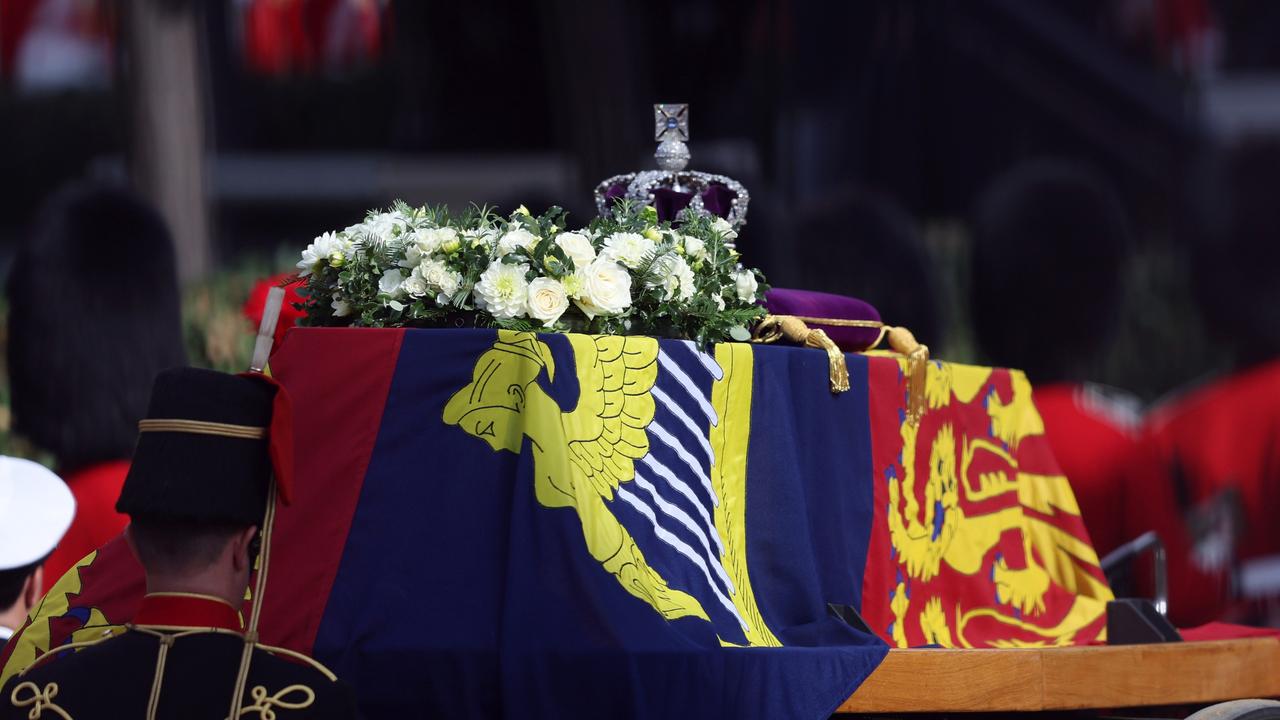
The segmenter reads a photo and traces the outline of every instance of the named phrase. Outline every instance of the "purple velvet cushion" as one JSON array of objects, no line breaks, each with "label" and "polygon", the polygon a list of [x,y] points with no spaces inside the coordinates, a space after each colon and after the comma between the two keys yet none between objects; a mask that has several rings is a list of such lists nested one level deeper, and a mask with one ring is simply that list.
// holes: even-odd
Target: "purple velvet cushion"
[{"label": "purple velvet cushion", "polygon": [[[881,317],[877,310],[867,302],[856,298],[820,292],[781,288],[773,288],[765,296],[765,307],[771,314],[849,320],[881,321]],[[845,327],[829,325],[806,321],[810,328],[820,328],[843,350],[852,352],[864,350],[876,340],[880,333],[879,328]]]}]

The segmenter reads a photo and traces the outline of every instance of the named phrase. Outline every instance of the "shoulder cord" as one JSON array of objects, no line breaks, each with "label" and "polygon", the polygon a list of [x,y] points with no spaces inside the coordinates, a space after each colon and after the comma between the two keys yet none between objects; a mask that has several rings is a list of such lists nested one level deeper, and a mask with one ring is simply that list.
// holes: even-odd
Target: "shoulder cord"
[{"label": "shoulder cord", "polygon": [[152,687],[150,692],[146,714],[146,720],[154,720],[158,710],[158,706],[168,652],[177,639],[199,634],[219,633],[239,635],[231,631],[219,628],[206,628],[192,629],[179,632],[164,632],[155,628],[160,626],[149,627],[129,624],[126,629],[155,637],[160,641]]},{"label": "shoulder cord", "polygon": [[239,716],[248,676],[253,650],[258,640],[258,627],[268,572],[277,499],[277,485],[273,475],[269,489],[267,507],[262,529],[261,550],[258,558],[259,566],[254,589],[247,631],[244,635],[244,645],[230,706],[229,719],[234,720]]},{"label": "shoulder cord", "polygon": [[92,640],[67,643],[51,649],[33,660],[31,664],[19,671],[18,676],[22,676],[48,658],[67,650],[77,650],[95,645],[112,638],[117,634],[112,631],[120,626],[105,626],[103,636]]},{"label": "shoulder cord", "polygon": [[156,664],[146,712],[146,720],[155,720],[161,690],[168,651],[172,647],[174,640],[173,636],[161,634]]},{"label": "shoulder cord", "polygon": [[[179,638],[203,634],[221,634],[239,637],[243,637],[242,633],[222,628],[206,628],[190,629],[176,633],[170,631],[178,629],[164,626],[140,626],[131,624],[125,628],[158,638],[162,644],[157,661],[156,678],[153,684],[151,700],[148,707],[148,718],[153,718],[158,704],[158,698],[168,649]],[[255,641],[245,645],[251,649],[257,649],[276,655],[280,655],[298,660],[312,667],[331,681],[337,681],[336,675],[320,662],[304,654],[285,648],[267,645]],[[237,707],[237,715],[242,713]],[[247,684],[247,673],[244,682]],[[93,643],[82,643],[86,645]]]}]

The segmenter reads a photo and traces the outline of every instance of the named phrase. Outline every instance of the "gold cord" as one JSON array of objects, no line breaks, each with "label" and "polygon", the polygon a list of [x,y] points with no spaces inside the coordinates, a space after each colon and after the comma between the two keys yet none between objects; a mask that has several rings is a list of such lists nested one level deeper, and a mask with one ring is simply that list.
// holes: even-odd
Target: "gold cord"
[{"label": "gold cord", "polygon": [[146,597],[166,597],[189,598],[213,601],[232,608],[238,611],[232,604],[223,598],[212,595],[199,593],[168,591],[162,592],[151,592],[147,593]]},{"label": "gold cord", "polygon": [[754,341],[762,343],[771,343],[783,338],[795,343],[824,350],[828,356],[830,389],[833,394],[839,394],[850,390],[849,378],[846,361],[843,353],[822,329],[810,329],[801,317],[780,315],[770,315],[763,318],[756,327],[754,333]]},{"label": "gold cord", "polygon": [[879,328],[885,327],[885,323],[881,321],[814,317],[813,316],[791,316],[808,323],[820,324],[835,327]]},{"label": "gold cord", "polygon": [[311,666],[331,681],[337,681],[336,675],[323,664],[307,655],[286,648],[266,645],[259,642],[255,644],[256,648],[275,655],[283,655],[300,661]]},{"label": "gold cord", "polygon": [[840,393],[849,390],[847,365],[843,354],[822,329],[809,329],[806,323],[820,324],[835,327],[879,328],[879,335],[863,352],[873,350],[886,340],[893,351],[904,356],[907,360],[908,392],[907,418],[912,425],[918,425],[926,407],[925,394],[929,348],[918,342],[910,331],[903,327],[889,326],[880,321],[809,317],[805,316],[767,315],[757,325],[753,333],[753,343],[772,343],[784,338],[792,342],[825,350],[829,358],[830,385],[833,393]]},{"label": "gold cord", "polygon": [[175,640],[174,636],[161,634],[155,670],[146,713],[146,720],[155,720],[158,706],[168,652]]},{"label": "gold cord", "polygon": [[77,650],[98,644],[114,636],[113,629],[121,626],[106,626],[103,636],[92,640],[67,643],[58,647],[51,649],[33,660],[31,664],[19,671],[18,676],[22,676],[45,660],[67,650]]},{"label": "gold cord", "polygon": [[908,400],[907,417],[911,425],[918,426],[926,407],[927,366],[929,358],[929,347],[918,342],[910,331],[903,327],[893,327],[888,329],[887,337],[890,348],[897,353],[906,356],[908,368]]},{"label": "gold cord", "polygon": [[258,640],[258,626],[269,567],[272,529],[274,524],[277,500],[277,486],[273,476],[270,484],[267,507],[262,530],[261,549],[258,560],[259,566],[255,584],[248,626],[248,630],[245,634],[245,642],[231,704],[229,719],[233,720],[238,717],[246,686],[253,649]]},{"label": "gold cord", "polygon": [[[273,695],[268,695],[266,688],[260,685],[254,687],[251,692],[254,704],[246,706],[240,709],[237,716],[257,712],[260,720],[275,720],[276,716],[274,706],[292,710],[304,709],[311,706],[315,699],[315,693],[311,688],[300,684],[293,684],[285,687]],[[303,697],[299,700],[286,700],[287,695],[295,692],[301,692]]]},{"label": "gold cord", "polygon": [[[27,716],[31,720],[39,720],[45,709],[49,710],[65,720],[73,720],[71,715],[53,701],[59,690],[58,684],[54,682],[47,683],[43,689],[30,680],[17,684],[11,694],[11,704],[18,708],[32,706]],[[29,690],[31,694],[26,697],[19,697],[19,693],[24,690]]]},{"label": "gold cord", "polygon": [[[203,634],[222,634],[244,639],[243,633],[223,628],[188,628],[152,625],[136,625],[130,624],[125,628],[159,638],[167,636],[175,640],[189,636]],[[331,681],[337,681],[337,676],[323,664],[307,655],[286,648],[268,645],[256,641],[251,644],[252,649],[262,650],[273,655],[283,655],[300,661],[311,666]]]}]

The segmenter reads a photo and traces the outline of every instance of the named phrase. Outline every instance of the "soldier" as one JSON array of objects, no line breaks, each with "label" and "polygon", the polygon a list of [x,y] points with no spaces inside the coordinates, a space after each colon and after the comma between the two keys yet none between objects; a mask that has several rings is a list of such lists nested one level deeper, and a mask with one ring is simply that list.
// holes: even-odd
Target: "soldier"
[{"label": "soldier", "polygon": [[[269,433],[277,388],[267,379],[183,368],[161,372],[156,380],[146,418],[139,423],[139,437],[132,464],[116,507],[131,518],[125,535],[146,573],[147,593],[131,623],[118,635],[49,652],[7,683],[0,695],[0,718],[176,718],[355,718],[353,693],[320,664],[302,655],[257,643],[252,610],[247,633],[240,612],[257,552],[260,527],[269,534],[272,497]],[[280,478],[282,500],[288,500],[286,478]]]},{"label": "soldier", "polygon": [[1132,538],[1125,534],[1122,504],[1130,458],[1134,452],[1133,430],[1138,422],[1138,402],[1123,392],[1091,382],[1119,328],[1132,244],[1123,205],[1104,177],[1085,166],[1065,160],[1039,159],[1022,163],[998,177],[982,195],[975,218],[971,296],[976,339],[990,362],[1024,370],[1035,385],[1035,403],[1043,418],[1046,437],[1076,497],[1095,549],[1102,556]]}]

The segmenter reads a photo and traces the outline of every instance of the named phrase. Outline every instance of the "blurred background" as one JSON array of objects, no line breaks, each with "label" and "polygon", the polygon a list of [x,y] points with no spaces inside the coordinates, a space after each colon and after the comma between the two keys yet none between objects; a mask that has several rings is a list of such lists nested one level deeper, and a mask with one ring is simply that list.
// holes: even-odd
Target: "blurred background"
[{"label": "blurred background", "polygon": [[[1098,321],[1119,324],[1088,374],[1147,403],[1232,363],[1230,350],[1215,346],[1193,298],[1193,257],[1214,234],[1212,187],[1222,151],[1244,137],[1280,131],[1280,5],[1264,0],[865,0],[854,3],[704,0],[413,3],[402,0],[0,0],[0,265],[7,266],[42,202],[68,181],[87,179],[132,187],[158,207],[173,232],[183,296],[184,336],[192,363],[230,369],[244,367],[251,327],[240,310],[255,280],[288,269],[311,238],[399,197],[415,203],[563,205],[584,223],[594,211],[590,189],[604,176],[652,166],[651,103],[690,103],[693,168],[733,175],[751,190],[752,204],[740,248],[778,286],[842,290],[840,274],[862,277],[854,287],[894,322],[909,325],[941,358],[990,362],[975,344],[971,308],[973,211],[989,182],[1024,159],[1056,156],[1087,166],[1113,188],[1127,218],[1134,260],[1122,266],[1124,292],[1107,316],[1064,319],[1063,337],[1087,335]],[[888,223],[883,243],[866,240]]]}]

